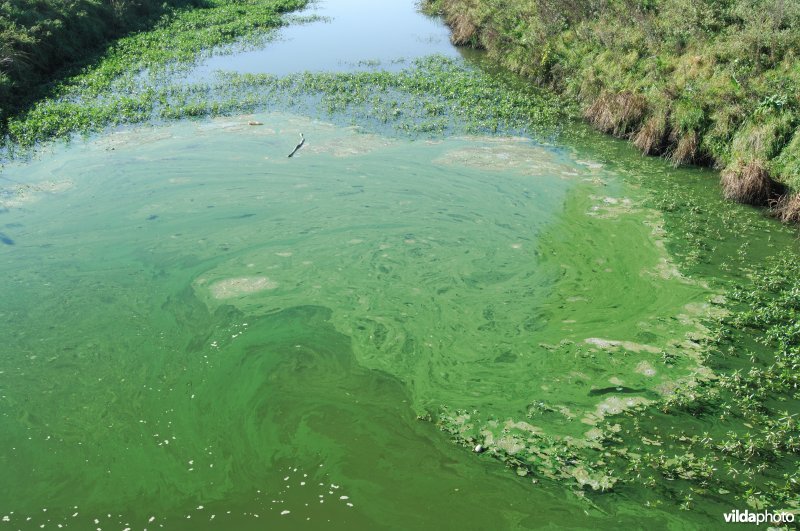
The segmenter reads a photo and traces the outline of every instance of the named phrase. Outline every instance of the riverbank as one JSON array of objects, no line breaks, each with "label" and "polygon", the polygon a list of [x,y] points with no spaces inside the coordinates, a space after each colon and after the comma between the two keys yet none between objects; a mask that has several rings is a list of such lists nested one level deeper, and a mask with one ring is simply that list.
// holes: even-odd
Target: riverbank
[{"label": "riverbank", "polygon": [[442,14],[451,28],[453,43],[486,49],[500,64],[532,80],[537,85],[551,87],[580,103],[585,118],[601,131],[629,140],[645,154],[665,156],[675,165],[698,164],[721,169],[721,185],[726,198],[754,205],[769,206],[773,214],[787,223],[800,221],[800,105],[795,87],[800,86],[800,34],[792,28],[800,26],[800,8],[794,3],[742,0],[723,2],[660,0],[601,4],[572,3],[567,5],[549,0],[500,2],[496,0],[426,0],[426,12]]},{"label": "riverbank", "polygon": [[[280,14],[303,7],[306,0],[277,0],[266,2],[242,0],[230,2],[215,0],[142,0],[135,2],[122,0],[106,3],[82,0],[76,2],[24,0],[18,3],[0,5],[0,134],[5,134],[9,127],[9,121],[35,102],[63,96],[70,81],[84,84],[87,90],[98,91],[125,71],[149,68],[199,53],[201,49],[220,45],[281,24]],[[147,39],[157,39],[158,45],[146,44]],[[148,34],[136,33],[150,27]],[[176,32],[176,28],[193,31]],[[118,39],[129,32],[134,35]]]},{"label": "riverbank", "polygon": [[114,39],[130,32],[144,29],[174,9],[187,6],[200,7],[203,0],[141,0],[136,2],[125,0],[104,3],[88,0],[69,2],[61,0],[21,0],[17,2],[0,4],[0,132],[4,131],[8,117],[36,99],[45,95],[52,82],[71,68],[77,68]]}]

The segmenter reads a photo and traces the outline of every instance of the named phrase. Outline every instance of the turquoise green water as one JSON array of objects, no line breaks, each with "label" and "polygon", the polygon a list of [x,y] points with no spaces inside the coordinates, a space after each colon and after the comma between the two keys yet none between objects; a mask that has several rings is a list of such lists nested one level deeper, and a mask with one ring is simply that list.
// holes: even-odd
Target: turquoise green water
[{"label": "turquoise green water", "polygon": [[[683,277],[665,247],[660,213],[645,206],[646,193],[598,162],[519,138],[457,138],[415,142],[377,136],[292,115],[269,114],[131,130],[76,144],[5,169],[0,224],[7,241],[0,248],[0,334],[4,345],[0,363],[0,514],[13,529],[55,528],[282,529],[437,529],[647,527],[691,528],[719,521],[720,514],[649,508],[625,491],[590,502],[571,492],[580,484],[601,487],[604,480],[579,467],[564,467],[569,483],[519,476],[489,457],[497,449],[512,453],[526,435],[541,434],[587,446],[604,418],[668,395],[675,385],[707,376],[691,339],[702,336],[714,291],[700,278]],[[479,456],[455,445],[425,417],[448,415],[491,451]],[[286,158],[301,130],[308,142],[293,159]],[[664,351],[675,354],[672,364],[662,363]]]}]

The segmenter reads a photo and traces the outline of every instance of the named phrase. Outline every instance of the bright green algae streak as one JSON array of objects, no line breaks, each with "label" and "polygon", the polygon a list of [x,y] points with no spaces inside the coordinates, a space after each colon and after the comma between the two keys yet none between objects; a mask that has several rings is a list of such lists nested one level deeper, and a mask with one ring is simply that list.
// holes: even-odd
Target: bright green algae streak
[{"label": "bright green algae streak", "polygon": [[[516,477],[491,460],[468,454],[415,416],[445,410],[484,429],[483,442],[508,451],[517,441],[505,433],[528,432],[587,441],[602,416],[654,399],[701,370],[685,339],[704,332],[697,319],[707,311],[708,288],[677,273],[662,245],[659,214],[642,206],[643,194],[594,162],[517,138],[461,138],[413,142],[370,135],[290,115],[258,116],[265,126],[249,127],[245,117],[113,134],[4,171],[5,178],[23,183],[4,197],[3,231],[13,243],[2,246],[2,333],[5,354],[0,359],[0,460],[6,480],[0,486],[0,512],[21,529],[61,523],[96,527],[239,528],[438,528],[591,527],[617,525],[697,526],[708,515],[641,509],[637,502],[609,494],[604,511],[564,494],[563,487]],[[300,130],[309,141],[294,159],[286,159]],[[558,414],[531,418],[530,411],[543,401]],[[681,350],[674,365],[661,364],[661,351]],[[603,482],[573,469],[571,482]]]}]

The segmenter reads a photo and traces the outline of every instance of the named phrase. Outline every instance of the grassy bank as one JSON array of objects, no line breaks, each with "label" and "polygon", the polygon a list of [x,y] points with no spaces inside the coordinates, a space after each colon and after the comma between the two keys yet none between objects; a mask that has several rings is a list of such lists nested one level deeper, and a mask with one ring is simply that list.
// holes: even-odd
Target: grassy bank
[{"label": "grassy bank", "polygon": [[112,40],[126,33],[148,27],[159,17],[177,7],[202,5],[204,0],[109,0],[18,0],[0,3],[0,131],[4,129],[8,116],[44,94],[54,79],[89,59]]},{"label": "grassy bank", "polygon": [[[282,25],[282,14],[306,6],[307,0],[181,0],[182,9],[163,8],[164,12],[148,31],[135,33],[119,39],[92,60],[90,64],[78,73],[63,69],[55,81],[44,82],[45,69],[21,85],[13,85],[7,92],[7,101],[11,102],[2,120],[3,144],[10,149],[32,146],[35,142],[67,136],[73,133],[95,131],[117,124],[139,122],[152,117],[154,108],[164,108],[166,96],[180,89],[168,86],[169,70],[179,69],[193,63],[200,56],[219,46],[240,42],[244,45],[259,42],[269,36],[268,30]],[[39,88],[21,92],[20,87],[35,84],[38,78]],[[21,109],[22,102],[30,104]]]},{"label": "grassy bank", "polygon": [[800,31],[800,3],[777,0],[610,0],[599,2],[555,2],[551,0],[427,0],[426,10],[443,14],[452,29],[452,42],[482,48],[506,67],[535,81],[563,92],[580,103],[586,118],[600,130],[632,141],[643,153],[668,157],[675,165],[700,164],[721,168],[723,193],[730,199],[770,207],[783,221],[800,221],[800,110]]}]

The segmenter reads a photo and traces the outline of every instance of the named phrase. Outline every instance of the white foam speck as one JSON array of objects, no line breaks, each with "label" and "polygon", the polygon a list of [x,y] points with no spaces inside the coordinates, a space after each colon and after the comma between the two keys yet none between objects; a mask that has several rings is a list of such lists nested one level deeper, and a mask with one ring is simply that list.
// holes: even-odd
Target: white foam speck
[{"label": "white foam speck", "polygon": [[290,511],[289,510],[285,510],[280,513],[282,516],[285,515],[290,514]]}]

